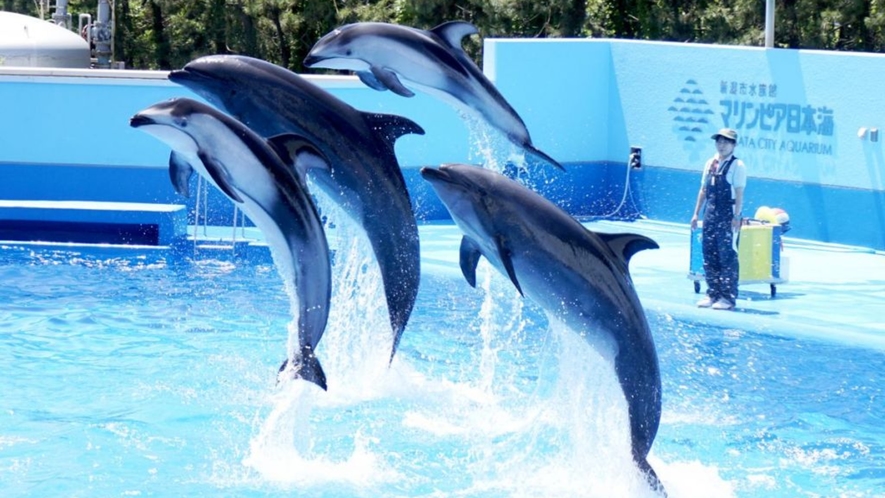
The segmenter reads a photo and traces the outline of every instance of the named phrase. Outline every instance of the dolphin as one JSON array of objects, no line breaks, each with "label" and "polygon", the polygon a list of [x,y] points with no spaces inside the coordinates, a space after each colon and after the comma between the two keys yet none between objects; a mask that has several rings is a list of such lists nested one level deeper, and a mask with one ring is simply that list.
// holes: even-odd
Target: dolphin
[{"label": "dolphin", "polygon": [[283,280],[293,311],[297,310],[299,350],[279,368],[327,390],[326,376],[314,353],[327,324],[331,294],[330,254],[322,223],[312,199],[292,164],[305,162],[314,166],[323,160],[318,150],[304,138],[293,135],[282,135],[266,141],[241,123],[206,104],[185,98],[178,98],[156,104],[141,111],[131,118],[129,125],[151,134],[171,147],[170,176],[177,192],[187,194],[187,179],[195,171],[212,183],[243,210],[263,233],[271,249],[276,267]]},{"label": "dolphin", "polygon": [[376,22],[361,22],[342,26],[325,35],[313,46],[304,62],[307,67],[354,71],[367,86],[380,91],[389,90],[401,96],[411,97],[415,94],[404,84],[404,80],[420,91],[430,94],[466,112],[479,117],[502,133],[513,143],[542,161],[562,169],[561,164],[534,146],[527,128],[522,119],[462,48],[462,37],[480,33],[476,27],[468,22],[454,21],[444,23],[428,31],[400,25]]},{"label": "dolphin", "polygon": [[638,251],[658,247],[653,240],[636,234],[609,234],[592,232],[547,199],[499,173],[480,167],[456,164],[448,164],[435,168],[422,168],[421,174],[432,186],[464,235],[460,249],[460,267],[469,285],[476,286],[476,269],[480,256],[484,256],[502,273],[507,276],[522,295],[527,296],[578,333],[605,357],[613,358],[614,369],[628,405],[633,459],[655,489],[663,491],[662,485],[646,459],[658,429],[661,413],[661,383],[657,354],[645,315],[628,272],[629,258]]},{"label": "dolphin", "polygon": [[181,70],[171,71],[169,79],[190,89],[214,105],[232,115],[260,134],[267,137],[289,132],[298,133],[314,143],[329,160],[329,167],[309,170],[318,185],[365,230],[380,267],[393,335],[391,362],[416,300],[420,277],[420,252],[418,230],[408,191],[394,152],[394,141],[405,133],[424,134],[423,128],[401,116],[361,112],[293,72],[265,61],[244,56],[216,55],[198,58],[190,62]]}]

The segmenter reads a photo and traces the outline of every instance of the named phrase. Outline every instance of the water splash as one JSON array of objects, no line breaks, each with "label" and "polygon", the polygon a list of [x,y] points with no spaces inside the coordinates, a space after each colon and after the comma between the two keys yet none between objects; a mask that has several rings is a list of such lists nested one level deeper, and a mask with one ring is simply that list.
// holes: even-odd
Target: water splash
[{"label": "water splash", "polygon": [[[578,334],[546,316],[516,292],[510,282],[483,260],[478,269],[482,301],[468,331],[452,331],[446,327],[464,327],[463,315],[454,324],[434,323],[435,332],[449,340],[444,361],[453,368],[436,368],[432,361],[400,352],[392,364],[387,365],[392,339],[380,275],[365,233],[322,195],[317,198],[325,216],[338,226],[330,321],[317,353],[330,381],[328,393],[298,380],[281,384],[257,416],[248,453],[241,463],[266,482],[297,488],[299,494],[331,496],[394,495],[656,497],[632,460],[627,405],[610,361],[599,354]],[[650,455],[651,461],[673,498],[734,495],[715,470],[700,464],[668,464]],[[479,129],[478,152],[487,167],[506,168],[488,134]],[[705,475],[703,484],[694,484],[686,469]]]},{"label": "water splash", "polygon": [[[373,438],[363,435],[360,424],[337,440],[330,441],[323,427],[315,428],[330,411],[347,410],[385,395],[384,378],[388,372],[388,363],[393,339],[379,270],[365,232],[321,192],[315,198],[328,223],[336,226],[334,241],[329,241],[336,254],[332,270],[333,294],[327,327],[317,349],[317,355],[326,373],[329,392],[325,393],[298,380],[284,383],[279,392],[269,400],[271,411],[260,423],[244,464],[272,482],[314,486],[332,482],[338,485],[352,485],[359,489],[396,479],[396,472],[386,470],[383,460],[371,450]],[[289,350],[297,346],[297,313],[293,310],[293,320],[289,326]],[[318,404],[321,408],[320,422],[312,414]]]},{"label": "water splash", "polygon": [[469,132],[470,147],[468,161],[505,175],[533,190],[539,190],[555,181],[560,173],[553,167],[534,159],[530,162],[526,155],[525,150],[512,142],[498,130],[488,125],[484,120],[468,115],[462,115]]},{"label": "water splash", "polygon": [[491,290],[492,275],[487,264],[483,270],[482,288],[485,295],[480,312],[480,334],[482,341],[479,375],[480,390],[491,395],[494,382],[495,372],[498,363],[497,356],[501,346],[493,343],[495,326],[494,313],[494,299]]},{"label": "water splash", "polygon": [[462,118],[467,126],[471,145],[468,156],[469,160],[500,173],[504,173],[508,167],[516,166],[525,169],[525,160],[522,152],[497,130],[486,123],[483,119],[467,114],[461,114]]},{"label": "water splash", "polygon": [[321,487],[329,484],[351,486],[355,489],[373,488],[380,483],[394,482],[400,478],[397,472],[386,467],[381,457],[370,449],[373,439],[358,432],[353,435],[351,450],[335,454],[316,450],[317,444],[316,432],[323,430],[311,416],[322,394],[315,386],[302,382],[290,381],[270,399],[273,409],[261,424],[259,431],[250,444],[249,454],[243,461],[244,465],[255,470],[266,480],[280,484],[288,484],[303,487]]}]

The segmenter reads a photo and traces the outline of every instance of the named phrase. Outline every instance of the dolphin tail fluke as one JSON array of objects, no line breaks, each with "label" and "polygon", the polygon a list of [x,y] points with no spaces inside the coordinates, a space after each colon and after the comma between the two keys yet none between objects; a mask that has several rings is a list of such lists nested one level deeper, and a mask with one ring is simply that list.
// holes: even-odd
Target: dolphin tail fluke
[{"label": "dolphin tail fluke", "polygon": [[279,374],[294,379],[299,378],[315,384],[324,390],[327,390],[326,376],[318,360],[308,346],[302,349],[300,367],[290,367],[291,363],[288,359],[283,362],[279,370]]},{"label": "dolphin tail fluke", "polygon": [[662,497],[667,498],[668,495],[662,483],[653,469],[644,457],[637,460],[637,465],[646,478],[652,490],[660,494]]},{"label": "dolphin tail fluke", "polygon": [[391,314],[390,319],[394,333],[393,342],[389,359],[388,366],[392,364],[395,355],[398,349],[398,345],[408,319],[408,314],[404,317],[398,317]]},{"label": "dolphin tail fluke", "polygon": [[556,167],[561,170],[565,171],[565,168],[557,161],[542,151],[536,148],[530,144],[523,144],[523,147],[527,154],[543,162]]}]

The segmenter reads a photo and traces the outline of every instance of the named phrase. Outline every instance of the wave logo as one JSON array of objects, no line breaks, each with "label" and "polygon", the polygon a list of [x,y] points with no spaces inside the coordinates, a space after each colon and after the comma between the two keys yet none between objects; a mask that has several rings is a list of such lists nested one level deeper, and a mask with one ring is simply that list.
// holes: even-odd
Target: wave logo
[{"label": "wave logo", "polygon": [[667,110],[673,114],[674,130],[681,140],[690,144],[706,138],[718,128],[711,123],[715,114],[696,81],[690,78],[680,90],[678,95]]}]

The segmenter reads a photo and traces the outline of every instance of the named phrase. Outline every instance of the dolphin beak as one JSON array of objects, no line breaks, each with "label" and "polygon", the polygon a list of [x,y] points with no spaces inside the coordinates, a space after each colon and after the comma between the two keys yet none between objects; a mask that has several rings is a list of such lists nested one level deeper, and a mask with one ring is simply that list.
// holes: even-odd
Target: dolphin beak
[{"label": "dolphin beak", "polygon": [[212,76],[208,74],[198,66],[189,68],[190,64],[184,67],[183,69],[171,71],[167,76],[168,80],[186,87],[197,89],[206,82],[213,80]]},{"label": "dolphin beak", "polygon": [[169,73],[168,78],[170,81],[181,84],[182,82],[193,80],[192,73],[185,69],[180,70],[174,70]]},{"label": "dolphin beak", "polygon": [[188,68],[186,65],[184,69],[171,71],[167,76],[168,80],[186,87],[198,89],[201,83],[213,79],[210,77],[205,75],[198,69]]},{"label": "dolphin beak", "polygon": [[319,57],[310,54],[304,59],[303,64],[307,67],[311,67],[316,64],[322,61],[323,59]]},{"label": "dolphin beak", "polygon": [[429,167],[422,167],[420,171],[421,176],[426,180],[432,183],[437,182],[450,182],[449,175],[442,170]]},{"label": "dolphin beak", "polygon": [[137,114],[130,118],[130,127],[136,128],[147,125],[155,124],[155,121],[151,117],[141,114]]}]

